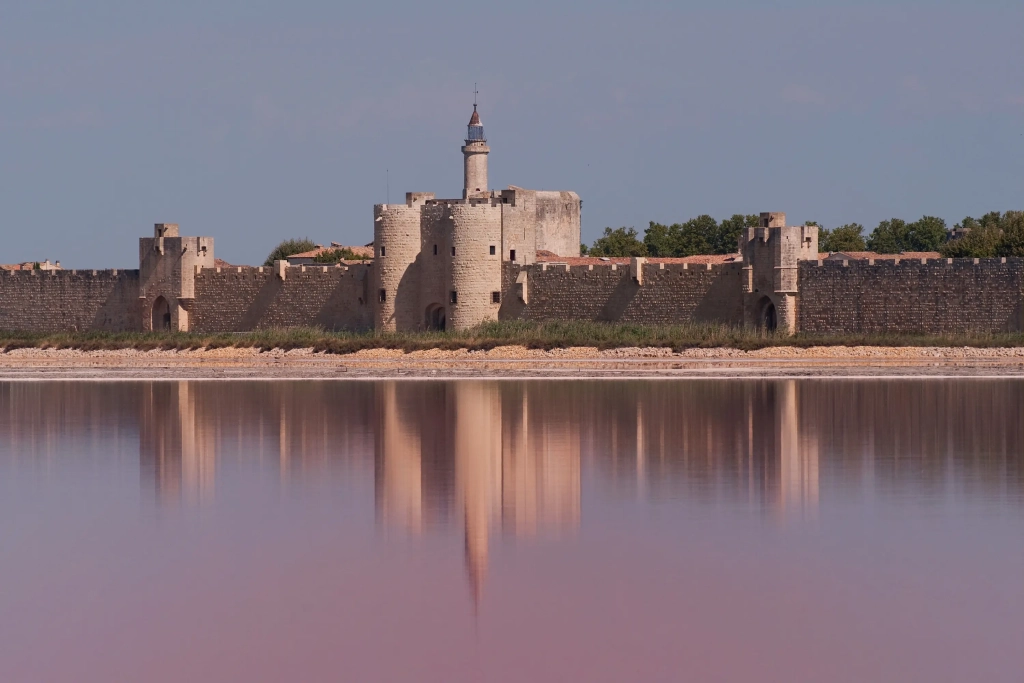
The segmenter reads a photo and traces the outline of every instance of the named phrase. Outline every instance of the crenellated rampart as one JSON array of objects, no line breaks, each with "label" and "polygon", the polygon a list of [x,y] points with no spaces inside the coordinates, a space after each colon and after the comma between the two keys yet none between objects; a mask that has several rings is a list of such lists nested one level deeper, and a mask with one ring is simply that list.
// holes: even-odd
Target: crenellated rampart
[{"label": "crenellated rampart", "polygon": [[273,328],[318,327],[330,330],[364,330],[373,328],[373,307],[368,300],[372,266],[360,264],[345,265],[284,267],[280,271],[267,267],[229,267],[197,270],[195,277],[195,297],[190,307],[191,330],[199,332],[246,331]]},{"label": "crenellated rampart", "polygon": [[139,270],[25,270],[21,271],[0,271],[0,329],[14,331],[47,332],[70,331],[133,331],[141,329],[139,297]]},{"label": "crenellated rampart", "polygon": [[986,259],[891,259],[839,261],[804,261],[800,263],[798,280],[799,296],[798,326],[801,332],[829,334],[856,333],[944,333],[1021,331],[1024,327],[1024,260],[1018,258]]},{"label": "crenellated rampart", "polygon": [[640,261],[632,264],[574,265],[559,263],[539,263],[527,266],[505,263],[503,271],[503,300],[499,318],[539,321],[578,320],[671,324],[698,322],[717,322],[740,325],[743,320],[743,300],[740,285],[740,264],[652,263]]}]

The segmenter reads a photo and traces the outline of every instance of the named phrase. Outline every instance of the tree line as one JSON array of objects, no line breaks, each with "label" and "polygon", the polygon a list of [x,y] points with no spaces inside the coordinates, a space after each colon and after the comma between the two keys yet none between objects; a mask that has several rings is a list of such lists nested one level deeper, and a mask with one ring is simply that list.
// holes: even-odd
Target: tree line
[{"label": "tree line", "polygon": [[[882,221],[865,237],[863,224],[850,223],[829,229],[812,220],[805,224],[818,227],[819,252],[869,251],[886,254],[934,251],[946,257],[969,257],[1024,256],[1024,211],[993,211],[979,218],[966,217],[954,226],[954,238],[950,240],[945,219],[925,215],[913,223],[897,218]],[[709,215],[704,214],[685,222],[666,225],[651,221],[641,237],[634,227],[607,228],[590,246],[581,243],[581,254],[600,257],[625,256],[682,257],[703,254],[728,254],[736,252],[739,236],[745,228],[759,225],[759,215],[736,214],[719,222]]]}]

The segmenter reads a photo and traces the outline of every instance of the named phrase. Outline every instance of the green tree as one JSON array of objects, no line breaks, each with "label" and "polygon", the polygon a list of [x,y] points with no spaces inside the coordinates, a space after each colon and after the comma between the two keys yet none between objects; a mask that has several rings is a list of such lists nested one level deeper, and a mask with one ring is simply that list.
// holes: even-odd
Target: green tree
[{"label": "green tree", "polygon": [[634,228],[621,227],[614,230],[607,226],[602,236],[598,238],[588,250],[588,255],[602,257],[647,256],[647,249],[644,243],[638,239],[638,234]]},{"label": "green tree", "polygon": [[289,256],[315,249],[317,245],[306,237],[301,239],[291,239],[285,240],[278,244],[270,253],[264,263],[264,266],[273,266],[275,260],[284,260]]},{"label": "green tree", "polygon": [[947,233],[945,220],[932,216],[922,216],[922,218],[908,225],[907,230],[906,243],[901,251],[938,251],[946,241]]},{"label": "green tree", "polygon": [[960,223],[955,226],[955,230],[968,230],[964,237],[946,242],[940,249],[941,255],[951,258],[986,258],[995,256],[1002,242],[1003,236],[999,221],[990,213],[983,217],[982,221],[968,216]]},{"label": "green tree", "polygon": [[651,221],[644,235],[644,242],[648,255],[656,257],[669,257],[673,255],[674,249],[668,226]]},{"label": "green tree", "polygon": [[819,243],[818,247],[820,252],[853,252],[866,250],[866,244],[863,234],[863,226],[856,223],[849,223],[831,230],[819,226]]},{"label": "green tree", "polygon": [[682,224],[674,224],[669,227],[669,234],[673,249],[673,256],[680,257],[713,253],[713,247],[719,227],[717,221],[709,215],[703,214]]},{"label": "green tree", "polygon": [[881,221],[868,238],[866,244],[869,250],[884,254],[896,254],[907,250],[909,228],[906,222],[897,218]]},{"label": "green tree", "polygon": [[586,244],[581,242],[580,247],[580,255],[583,256],[587,256],[588,254],[588,248]]},{"label": "green tree", "polygon": [[313,262],[326,264],[337,263],[341,261],[369,260],[372,257],[360,254],[357,254],[347,247],[342,247],[325,250],[313,258]]},{"label": "green tree", "polygon": [[997,248],[996,256],[1007,257],[1024,257],[1024,211],[1007,211],[1002,218],[1002,234],[1000,243]]},{"label": "green tree", "polygon": [[730,218],[724,219],[718,226],[712,245],[713,253],[718,254],[726,254],[737,253],[740,236],[746,228],[758,227],[759,223],[759,216],[755,214],[747,215],[735,214]]}]

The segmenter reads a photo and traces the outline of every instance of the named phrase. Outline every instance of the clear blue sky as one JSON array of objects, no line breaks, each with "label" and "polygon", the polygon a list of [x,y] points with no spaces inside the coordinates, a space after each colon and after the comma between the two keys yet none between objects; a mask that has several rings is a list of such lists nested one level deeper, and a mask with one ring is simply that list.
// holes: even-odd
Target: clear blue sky
[{"label": "clear blue sky", "polygon": [[0,262],[50,258],[72,267],[137,267],[137,237],[150,234],[153,222],[180,222],[184,233],[215,236],[217,255],[234,263],[258,263],[281,238],[295,236],[357,244],[372,240],[372,204],[384,201],[388,168],[393,202],[409,189],[458,197],[461,186],[461,141],[471,109],[473,82],[479,82],[481,114],[490,140],[491,185],[576,190],[584,200],[584,239],[590,242],[604,227],[680,221],[705,212],[720,218],[735,212],[787,211],[791,222],[864,223],[870,230],[880,219],[935,214],[953,223],[965,215],[1024,206],[1024,2],[744,2],[740,1],[443,3],[231,0],[94,0],[90,1],[0,0]]}]

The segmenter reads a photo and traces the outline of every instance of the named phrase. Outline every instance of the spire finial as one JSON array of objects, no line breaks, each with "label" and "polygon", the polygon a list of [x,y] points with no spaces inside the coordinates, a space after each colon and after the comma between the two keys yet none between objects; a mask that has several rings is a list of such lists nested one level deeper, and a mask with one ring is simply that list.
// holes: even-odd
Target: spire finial
[{"label": "spire finial", "polygon": [[477,97],[478,93],[477,84],[475,81],[474,86],[474,111],[476,111],[477,107]]}]

